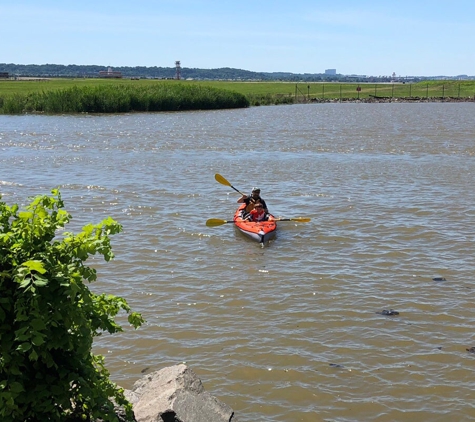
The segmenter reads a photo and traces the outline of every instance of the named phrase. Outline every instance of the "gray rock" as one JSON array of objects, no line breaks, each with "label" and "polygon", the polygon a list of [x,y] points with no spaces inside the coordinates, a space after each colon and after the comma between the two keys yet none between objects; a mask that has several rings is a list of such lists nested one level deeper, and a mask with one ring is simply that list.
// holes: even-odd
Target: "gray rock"
[{"label": "gray rock", "polygon": [[205,391],[201,381],[192,370],[183,364],[167,367],[155,372],[146,375],[134,383],[132,391],[126,389],[125,394],[128,400],[132,403],[135,416],[137,422],[238,422],[232,409]]}]

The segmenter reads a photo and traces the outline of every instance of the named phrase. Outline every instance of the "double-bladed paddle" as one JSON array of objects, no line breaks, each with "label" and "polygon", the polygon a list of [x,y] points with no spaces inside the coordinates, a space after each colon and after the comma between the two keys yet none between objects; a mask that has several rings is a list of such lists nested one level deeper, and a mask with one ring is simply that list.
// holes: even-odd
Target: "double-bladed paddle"
[{"label": "double-bladed paddle", "polygon": [[[221,219],[211,218],[206,221],[206,225],[210,227],[212,227],[221,225],[229,223],[234,223],[234,220],[225,220]],[[306,222],[310,222],[312,218],[299,217],[295,217],[297,218],[277,218],[272,221],[285,221]]]},{"label": "double-bladed paddle", "polygon": [[230,182],[221,175],[219,174],[215,174],[215,177],[216,181],[226,186],[228,186],[235,190],[237,192],[244,196],[246,196],[245,195],[233,186],[232,186]]}]

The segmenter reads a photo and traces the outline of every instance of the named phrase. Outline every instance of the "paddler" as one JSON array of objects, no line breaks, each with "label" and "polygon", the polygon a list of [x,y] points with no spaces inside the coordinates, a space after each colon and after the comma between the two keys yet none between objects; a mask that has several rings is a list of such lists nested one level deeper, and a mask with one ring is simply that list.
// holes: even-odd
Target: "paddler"
[{"label": "paddler", "polygon": [[236,203],[245,203],[248,207],[252,198],[256,203],[259,202],[262,204],[264,212],[268,214],[268,209],[266,204],[264,200],[261,198],[260,193],[260,188],[256,187],[254,187],[251,192],[251,196],[245,195],[244,195],[236,201],[238,202]]},{"label": "paddler", "polygon": [[265,221],[269,220],[269,214],[265,212],[262,203],[258,202],[254,205],[254,208],[250,213],[248,218],[250,222],[251,221],[256,222]]}]

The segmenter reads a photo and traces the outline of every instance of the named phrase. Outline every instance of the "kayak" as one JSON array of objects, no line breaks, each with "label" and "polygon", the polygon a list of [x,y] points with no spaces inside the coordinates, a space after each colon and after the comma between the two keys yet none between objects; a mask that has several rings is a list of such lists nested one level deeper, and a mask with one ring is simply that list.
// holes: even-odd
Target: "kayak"
[{"label": "kayak", "polygon": [[252,222],[242,219],[241,215],[241,211],[245,208],[246,204],[242,204],[236,211],[233,219],[235,226],[241,233],[250,238],[260,243],[264,243],[274,238],[276,234],[277,226],[276,221],[270,221]]}]

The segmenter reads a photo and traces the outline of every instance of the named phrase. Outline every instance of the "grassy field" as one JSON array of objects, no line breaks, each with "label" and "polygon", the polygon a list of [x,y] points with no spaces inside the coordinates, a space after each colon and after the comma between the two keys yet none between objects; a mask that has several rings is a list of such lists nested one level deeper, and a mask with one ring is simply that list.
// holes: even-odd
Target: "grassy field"
[{"label": "grassy field", "polygon": [[284,82],[238,82],[210,81],[208,82],[195,82],[208,84],[225,89],[229,89],[243,94],[251,98],[255,96],[290,96],[301,99],[362,99],[374,97],[386,97],[397,98],[418,97],[423,98],[432,97],[475,98],[475,81],[460,82],[456,81],[449,81],[445,82],[435,81],[411,84],[396,83],[392,84],[370,83],[306,83]]},{"label": "grassy field", "polygon": [[322,83],[266,82],[203,81],[167,80],[95,79],[72,79],[53,78],[49,79],[11,80],[0,80],[0,109],[5,98],[9,96],[24,95],[69,89],[73,87],[124,86],[134,86],[141,89],[159,84],[199,86],[211,87],[233,91],[244,95],[248,98],[251,105],[260,105],[289,103],[309,101],[344,101],[360,99],[365,100],[403,99],[407,100],[422,99],[456,99],[473,100],[475,96],[475,81],[430,81],[415,83]]}]

